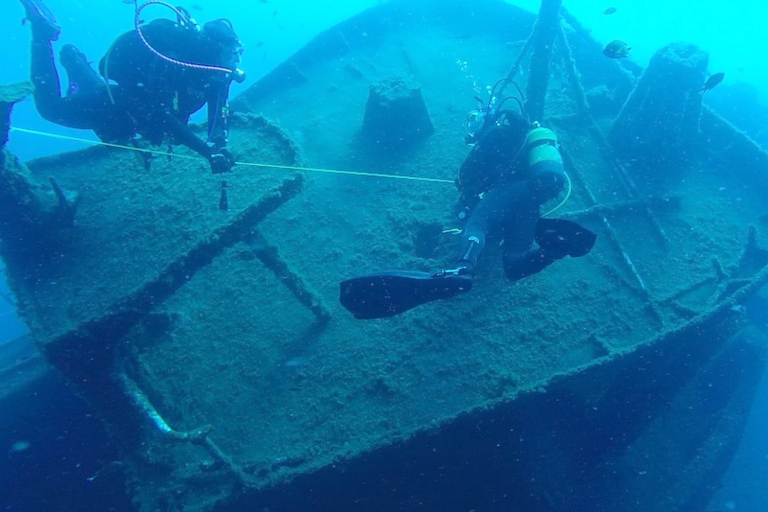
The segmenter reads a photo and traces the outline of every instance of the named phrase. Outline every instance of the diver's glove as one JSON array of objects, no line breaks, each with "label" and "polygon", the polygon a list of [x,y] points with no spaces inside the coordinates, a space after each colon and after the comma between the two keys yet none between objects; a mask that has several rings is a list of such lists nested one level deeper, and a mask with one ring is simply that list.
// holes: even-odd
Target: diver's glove
[{"label": "diver's glove", "polygon": [[217,150],[208,157],[213,174],[221,174],[230,171],[236,162],[232,154],[227,149],[223,148],[218,150]]}]

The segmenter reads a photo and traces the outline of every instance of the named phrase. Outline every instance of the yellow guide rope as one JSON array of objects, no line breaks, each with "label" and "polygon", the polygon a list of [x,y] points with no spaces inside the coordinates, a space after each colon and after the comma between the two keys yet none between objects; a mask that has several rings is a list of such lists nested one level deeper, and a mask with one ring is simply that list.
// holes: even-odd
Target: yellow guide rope
[{"label": "yellow guide rope", "polygon": [[[347,171],[332,169],[305,167],[271,164],[266,164],[251,162],[239,162],[238,160],[237,165],[265,168],[333,174],[381,178],[405,180],[449,184],[453,185],[455,181],[445,179],[375,173],[356,171]],[[57,139],[66,140],[107,147],[127,150],[156,155],[167,156],[168,153],[164,151],[103,142],[62,135],[16,127],[11,127],[11,131],[36,135],[44,136]],[[191,160],[203,160],[203,157],[179,154],[173,154],[174,158],[179,158]]]},{"label": "yellow guide rope", "polygon": [[[446,184],[454,184],[453,180],[412,176],[406,176],[387,174],[319,168],[305,167],[249,162],[235,162],[239,165],[261,168],[266,168],[343,175],[383,178]],[[121,149],[156,155],[168,155],[164,151],[103,142],[56,134],[16,127],[11,127],[11,131],[43,136],[51,138],[80,142],[88,144]],[[569,200],[572,190],[572,182],[566,172],[567,190],[564,199],[555,207],[541,216],[548,216],[560,209]],[[203,160],[203,157],[179,154],[174,154],[174,157],[191,160]]]}]

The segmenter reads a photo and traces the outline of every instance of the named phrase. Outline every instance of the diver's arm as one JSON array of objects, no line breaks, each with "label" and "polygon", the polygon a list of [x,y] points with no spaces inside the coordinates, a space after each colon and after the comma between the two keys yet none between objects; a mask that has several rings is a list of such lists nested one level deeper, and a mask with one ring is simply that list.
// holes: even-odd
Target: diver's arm
[{"label": "diver's arm", "polygon": [[182,122],[169,112],[164,112],[164,123],[167,134],[170,134],[174,141],[184,145],[206,158],[209,162],[213,173],[217,174],[229,171],[236,163],[230,152],[224,148],[215,147],[207,143],[195,135],[186,124]]},{"label": "diver's arm", "polygon": [[188,126],[171,113],[166,111],[163,115],[163,121],[166,133],[170,135],[175,143],[181,144],[191,149],[206,158],[210,158],[213,152],[211,147],[204,141],[195,135]]},{"label": "diver's arm", "polygon": [[228,120],[228,98],[230,82],[226,82],[217,87],[212,85],[208,94],[207,100],[208,110],[208,136],[207,141],[208,145],[215,149],[220,149],[226,147],[228,140],[229,131]]}]

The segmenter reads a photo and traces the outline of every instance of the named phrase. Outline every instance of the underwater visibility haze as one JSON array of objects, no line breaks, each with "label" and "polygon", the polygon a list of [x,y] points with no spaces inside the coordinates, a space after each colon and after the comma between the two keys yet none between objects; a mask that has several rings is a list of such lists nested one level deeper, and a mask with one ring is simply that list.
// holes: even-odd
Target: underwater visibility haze
[{"label": "underwater visibility haze", "polygon": [[209,1],[6,0],[0,27],[2,146],[0,169],[0,509],[12,511],[506,511],[533,512],[628,511],[711,512],[768,510],[768,288],[768,69],[765,65],[767,3],[562,0],[347,0],[327,3],[292,0]]}]

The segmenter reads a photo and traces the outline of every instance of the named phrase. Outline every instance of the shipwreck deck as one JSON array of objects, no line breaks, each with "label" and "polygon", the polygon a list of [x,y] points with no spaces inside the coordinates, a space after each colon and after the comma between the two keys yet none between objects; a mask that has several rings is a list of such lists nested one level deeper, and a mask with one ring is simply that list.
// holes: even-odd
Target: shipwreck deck
[{"label": "shipwreck deck", "polygon": [[[451,180],[466,154],[461,124],[476,95],[508,72],[533,27],[535,16],[490,0],[476,3],[471,18],[466,2],[436,10],[430,3],[407,10],[400,1],[377,7],[325,33],[232,103],[241,115],[231,135],[231,149],[241,164],[227,177],[229,211],[219,210],[220,178],[210,175],[205,163],[180,150],[173,160],[155,157],[149,170],[128,150],[98,148],[28,163],[36,177],[55,176],[63,188],[81,193],[77,221],[48,265],[11,282],[33,339],[72,380],[92,378],[93,360],[106,367],[105,378],[123,371],[177,433],[204,428],[224,457],[216,461],[210,444],[152,442],[129,472],[138,502],[148,506],[173,492],[190,510],[223,507],[246,486],[246,498],[274,510],[302,510],[286,496],[297,489],[319,496],[312,510],[334,510],[330,482],[381,482],[413,453],[420,463],[391,479],[401,482],[446,463],[461,477],[473,468],[472,455],[447,448],[460,440],[484,455],[511,430],[536,431],[530,446],[512,448],[491,466],[502,467],[524,451],[530,456],[511,475],[536,467],[535,450],[562,461],[560,469],[540,470],[541,480],[579,482],[596,493],[611,494],[578,474],[584,467],[608,481],[607,460],[629,452],[622,464],[660,442],[652,428],[665,412],[659,407],[705,386],[699,379],[730,354],[747,354],[754,367],[719,407],[726,409],[738,392],[748,397],[752,377],[761,371],[765,348],[762,341],[729,338],[738,323],[738,306],[767,279],[761,260],[749,261],[749,225],[757,239],[768,239],[765,198],[768,175],[734,172],[705,152],[680,173],[659,177],[635,175],[612,159],[594,128],[611,120],[635,82],[632,74],[610,61],[593,64],[579,58],[601,59],[577,30],[565,30],[584,84],[609,84],[617,109],[587,123],[569,82],[570,60],[559,53],[553,60],[544,119],[559,134],[574,187],[571,199],[557,215],[575,218],[600,236],[588,257],[562,260],[540,274],[511,285],[504,278],[497,247],[487,246],[472,293],[384,320],[357,322],[338,303],[338,282],[351,275],[388,268],[429,270],[450,264],[455,240],[439,230],[456,226],[451,211],[457,194],[452,184],[399,179],[410,176]],[[370,85],[393,78],[419,85],[436,131],[398,154],[366,145],[359,133]],[[624,437],[582,461],[567,463],[578,443],[542,449],[550,420],[558,432],[602,430]],[[566,510],[568,492],[538,482],[504,484],[537,495],[522,510]],[[388,174],[391,178],[269,168],[269,164]],[[735,436],[741,423],[723,425],[709,409],[697,411],[712,418],[708,432]],[[385,510],[416,508],[402,491],[378,503]],[[676,482],[678,494],[694,500],[703,490]],[[265,198],[275,198],[258,216],[246,213]],[[614,422],[631,408],[629,433]],[[505,500],[473,495],[468,506]],[[654,385],[637,386],[643,375],[654,376]],[[481,21],[492,12],[498,21],[490,27]],[[727,456],[713,447],[712,460]],[[528,60],[518,81],[526,83]],[[80,382],[95,400],[101,395]]]}]

